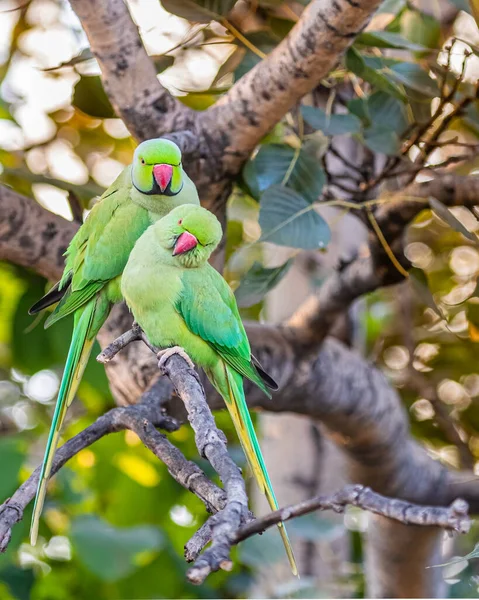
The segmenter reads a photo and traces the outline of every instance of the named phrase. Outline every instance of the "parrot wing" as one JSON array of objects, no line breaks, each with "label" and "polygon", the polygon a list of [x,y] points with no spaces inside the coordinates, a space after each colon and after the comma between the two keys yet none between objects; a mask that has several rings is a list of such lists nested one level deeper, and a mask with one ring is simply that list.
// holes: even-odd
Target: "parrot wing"
[{"label": "parrot wing", "polygon": [[150,224],[148,212],[129,200],[129,188],[122,174],[92,209],[85,222],[72,240],[68,249],[65,270],[58,288],[66,290],[60,302],[46,322],[47,327],[73,312],[85,304],[110,281],[121,274],[136,242]]},{"label": "parrot wing", "polygon": [[130,172],[130,167],[127,167],[92,209],[85,222],[73,239],[67,251],[65,273],[72,272],[72,290],[76,291],[95,281],[109,281],[122,273],[134,244],[150,224],[148,212],[130,200],[131,179]]},{"label": "parrot wing", "polygon": [[[278,510],[278,505],[244,396],[242,377],[248,378],[261,388],[264,393],[270,395],[260,374],[252,361],[249,342],[241,320],[234,296],[225,280],[208,264],[203,270],[186,269],[182,276],[183,288],[177,308],[191,331],[209,343],[217,352],[222,360],[215,368],[207,370],[207,374],[223,396],[246,456],[261,490],[265,493],[272,510]],[[298,571],[292,548],[284,524],[279,522],[278,527],[289,559],[293,574],[297,575]]]},{"label": "parrot wing", "polygon": [[250,380],[263,390],[265,394],[270,395],[260,374],[252,362],[249,342],[239,313],[234,295],[226,282],[218,272],[208,264],[202,271],[185,269],[182,275],[183,288],[176,307],[191,331],[209,343],[218,353],[224,361],[244,377]]}]

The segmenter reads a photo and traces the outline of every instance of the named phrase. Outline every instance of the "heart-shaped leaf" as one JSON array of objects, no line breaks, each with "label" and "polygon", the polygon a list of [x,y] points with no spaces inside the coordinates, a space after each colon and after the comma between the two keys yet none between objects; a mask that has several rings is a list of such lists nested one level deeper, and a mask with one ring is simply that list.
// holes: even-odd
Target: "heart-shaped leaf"
[{"label": "heart-shaped leaf", "polygon": [[236,289],[235,294],[238,305],[242,307],[249,307],[261,301],[268,291],[274,288],[285,275],[293,262],[289,260],[281,266],[274,268],[267,268],[255,261],[253,265],[245,275],[241,281],[240,286]]},{"label": "heart-shaped leaf", "polygon": [[379,127],[374,126],[364,131],[364,144],[370,149],[375,152],[390,155],[397,155],[400,149],[400,141],[398,135],[393,131],[384,127],[378,126]]},{"label": "heart-shaped leaf", "polygon": [[72,100],[72,104],[86,114],[93,117],[102,118],[111,118],[115,116],[114,110],[103,87],[100,76],[96,75],[94,76],[82,76],[75,86]]},{"label": "heart-shaped leaf", "polygon": [[369,96],[367,100],[368,114],[370,115],[375,127],[383,127],[396,132],[400,136],[407,127],[408,123],[406,111],[402,102],[391,96],[383,92],[377,92]]},{"label": "heart-shaped leaf", "polygon": [[303,196],[306,201],[313,202],[317,201],[320,195],[326,179],[320,160],[317,155],[318,146],[313,143],[307,144],[298,152],[290,146],[279,144],[272,144],[264,145],[253,160],[248,162],[243,172],[243,176],[253,196],[258,199],[263,192],[272,185],[284,183],[289,187],[295,190]]},{"label": "heart-shaped leaf", "polygon": [[[405,102],[406,98],[401,88],[381,71],[368,64],[360,53],[354,47],[350,47],[346,55],[346,67],[359,77],[370,84],[377,89],[385,92]],[[382,62],[379,68],[382,69]]]},{"label": "heart-shaped leaf", "polygon": [[79,558],[89,570],[103,580],[111,582],[129,576],[143,565],[146,553],[156,553],[162,549],[164,542],[161,532],[157,528],[150,526],[139,526],[127,528],[116,527],[92,515],[83,515],[73,520],[71,528],[72,543]]},{"label": "heart-shaped leaf", "polygon": [[330,240],[331,235],[329,227],[325,221],[303,197],[294,191],[282,186],[275,185],[267,189],[261,196],[259,221],[262,231],[261,241],[266,241],[289,247],[308,249],[317,249],[326,247]]},{"label": "heart-shaped leaf", "polygon": [[319,108],[307,106],[302,106],[301,111],[302,115],[309,125],[315,129],[320,130],[326,135],[330,136],[356,133],[360,131],[361,127],[361,122],[359,118],[352,114],[333,114],[329,115]]},{"label": "heart-shaped leaf", "polygon": [[390,75],[392,79],[428,97],[437,97],[439,94],[439,90],[436,81],[431,78],[427,72],[422,69],[419,65],[414,63],[401,62],[395,64],[390,67]]},{"label": "heart-shaped leaf", "polygon": [[433,48],[438,48],[441,38],[442,27],[439,21],[433,16],[417,10],[405,10],[400,20],[402,34],[413,43],[420,44],[424,49]]}]

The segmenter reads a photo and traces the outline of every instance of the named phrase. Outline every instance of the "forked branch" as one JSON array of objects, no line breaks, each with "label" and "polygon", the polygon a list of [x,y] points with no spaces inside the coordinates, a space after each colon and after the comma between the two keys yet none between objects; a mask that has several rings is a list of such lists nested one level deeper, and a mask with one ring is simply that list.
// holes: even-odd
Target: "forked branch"
[{"label": "forked branch", "polygon": [[[281,509],[256,520],[248,510],[248,500],[241,472],[228,454],[225,436],[217,427],[207,402],[202,384],[189,359],[180,348],[171,349],[164,353],[151,345],[140,328],[135,324],[132,329],[113,341],[98,357],[99,362],[108,362],[133,341],[142,341],[160,357],[159,367],[162,374],[166,375],[185,405],[200,455],[208,460],[223,481],[224,491],[210,481],[199,467],[190,461],[158,431],[157,427],[170,431],[177,430],[180,424],[164,413],[163,405],[171,396],[171,386],[160,379],[143,395],[140,403],[132,406],[113,409],[101,417],[92,425],[70,440],[56,452],[52,473],[56,473],[69,459],[105,435],[127,429],[135,432],[146,446],[165,464],[174,479],[201,499],[209,512],[214,513],[185,546],[185,559],[195,562],[188,572],[188,580],[199,585],[211,573],[220,569],[231,570],[230,550],[234,545],[278,523],[318,510],[331,510],[342,512],[347,505],[353,505],[405,524],[439,527],[445,530],[466,533],[472,524],[468,516],[468,505],[464,500],[456,499],[450,507],[424,506],[383,496],[362,485],[349,486],[330,496],[319,496],[298,504]],[[27,481],[0,508],[0,552],[6,551],[10,539],[12,527],[23,518],[25,508],[33,498],[37,487],[40,468],[37,468]],[[210,546],[201,554],[206,545],[211,542]]]}]

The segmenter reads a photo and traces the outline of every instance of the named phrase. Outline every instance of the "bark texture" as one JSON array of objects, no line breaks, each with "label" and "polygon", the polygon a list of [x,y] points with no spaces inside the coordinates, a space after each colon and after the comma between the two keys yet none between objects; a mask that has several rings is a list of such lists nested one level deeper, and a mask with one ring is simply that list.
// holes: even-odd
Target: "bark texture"
[{"label": "bark texture", "polygon": [[[121,0],[70,0],[80,19],[102,70],[104,86],[116,110],[137,140],[171,133],[188,155],[188,171],[198,186],[202,202],[224,222],[225,206],[233,180],[260,139],[307,93],[314,89],[335,65],[378,6],[379,0],[313,0],[283,43],[231,88],[213,107],[199,114],[184,107],[161,86],[125,3]],[[320,420],[337,446],[345,453],[350,478],[379,492],[419,504],[448,505],[460,495],[468,501],[473,511],[479,511],[479,481],[469,473],[457,474],[431,459],[411,437],[407,417],[396,391],[375,367],[338,341],[327,337],[338,317],[362,294],[401,279],[378,243],[371,236],[368,255],[355,258],[328,279],[318,296],[311,299],[285,324],[276,327],[253,324],[247,325],[254,352],[282,385],[272,402],[255,390],[247,388],[249,404],[275,412],[294,412]],[[424,531],[379,517],[374,519],[369,542],[368,594],[377,597],[437,596],[441,593],[434,573],[423,568],[438,552],[438,537],[435,531]],[[33,269],[50,279],[58,279],[62,269],[62,255],[77,226],[58,218],[24,197],[0,187],[0,258]],[[426,204],[431,194],[445,204],[479,204],[479,178],[449,176],[423,184],[414,184],[378,209],[375,216],[393,250],[400,249],[403,229]],[[131,345],[107,367],[112,389],[120,405],[134,404],[157,375],[156,363],[143,345]],[[132,325],[125,307],[117,306],[99,336],[104,347]],[[208,399],[213,407],[221,406],[219,399],[205,384]]]}]

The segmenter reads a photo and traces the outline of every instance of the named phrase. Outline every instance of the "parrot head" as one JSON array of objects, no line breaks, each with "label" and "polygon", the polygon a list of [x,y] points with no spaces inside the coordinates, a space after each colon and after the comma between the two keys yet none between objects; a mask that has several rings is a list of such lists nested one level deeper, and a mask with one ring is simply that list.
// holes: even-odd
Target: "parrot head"
[{"label": "parrot head", "polygon": [[215,215],[201,206],[191,205],[181,205],[174,209],[166,216],[161,219],[154,225],[156,236],[161,246],[170,253],[173,263],[179,263],[185,267],[196,267],[206,263],[212,253],[218,245],[222,237],[222,228]]},{"label": "parrot head", "polygon": [[135,150],[132,165],[132,183],[138,191],[147,195],[153,195],[174,196],[180,192],[183,186],[183,171],[181,162],[182,158],[180,149],[174,142],[161,138],[143,141]]}]

